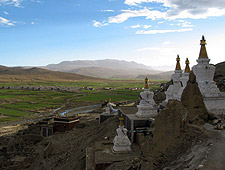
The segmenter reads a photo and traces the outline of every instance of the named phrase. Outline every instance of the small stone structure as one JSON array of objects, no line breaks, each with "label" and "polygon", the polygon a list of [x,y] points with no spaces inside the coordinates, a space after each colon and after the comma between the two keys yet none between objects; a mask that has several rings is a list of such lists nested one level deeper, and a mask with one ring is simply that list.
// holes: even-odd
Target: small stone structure
[{"label": "small stone structure", "polygon": [[120,117],[120,123],[119,128],[115,131],[117,131],[117,137],[116,135],[113,141],[114,144],[113,149],[114,152],[130,152],[131,150],[131,143],[127,135],[127,130],[128,129],[124,128],[124,124],[123,122],[124,118],[122,117]]},{"label": "small stone structure", "polygon": [[137,104],[138,112],[136,114],[137,117],[153,117],[157,115],[157,110],[155,102],[153,98],[154,93],[150,91],[148,83],[148,78],[146,77],[145,81],[145,85],[144,92],[141,92],[140,94],[141,100],[139,104],[138,106]]}]

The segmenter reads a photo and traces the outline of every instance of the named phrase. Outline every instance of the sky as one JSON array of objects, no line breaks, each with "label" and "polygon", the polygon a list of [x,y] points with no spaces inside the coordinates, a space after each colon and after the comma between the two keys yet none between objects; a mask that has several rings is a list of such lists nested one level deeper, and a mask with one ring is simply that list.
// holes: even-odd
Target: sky
[{"label": "sky", "polygon": [[42,66],[63,61],[84,60],[114,59],[132,61],[150,66],[161,66],[162,69],[176,64],[176,57],[179,53],[181,60],[181,64],[184,70],[184,64],[187,57],[189,58],[191,66],[195,65],[199,54],[201,36],[205,35],[207,46],[207,51],[212,64],[224,61],[225,58],[223,52],[225,45],[225,0],[0,0],[0,65],[13,66]]}]

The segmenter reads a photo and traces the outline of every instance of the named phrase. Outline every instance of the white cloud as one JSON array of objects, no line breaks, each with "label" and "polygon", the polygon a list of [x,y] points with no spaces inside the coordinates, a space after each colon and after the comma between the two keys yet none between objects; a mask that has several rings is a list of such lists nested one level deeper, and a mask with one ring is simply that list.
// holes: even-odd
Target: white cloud
[{"label": "white cloud", "polygon": [[[125,2],[124,3],[130,6],[137,6],[136,11],[130,9],[126,10],[121,10],[121,13],[118,15],[109,17],[107,23],[122,23],[126,21],[131,18],[138,17],[145,17],[145,19],[154,20],[158,20],[156,19],[171,21],[171,20],[184,19],[205,19],[209,17],[216,17],[225,15],[225,0],[190,0],[186,1],[182,0],[125,0]],[[163,12],[154,7],[154,4],[151,9],[146,7],[143,8],[144,4],[141,3],[154,3],[152,2],[157,3],[163,7],[166,7]],[[194,26],[190,24],[192,23],[184,22],[179,26],[184,27],[192,27]],[[163,21],[159,21],[158,24],[163,23]],[[141,4],[143,6],[138,6]]]},{"label": "white cloud", "polygon": [[152,10],[152,11],[146,8],[139,10],[123,10],[121,11],[122,13],[116,16],[109,17],[108,22],[109,23],[121,23],[129,19],[129,18],[140,17],[146,17],[146,19],[149,19],[154,20],[164,18],[166,17],[166,13],[155,10]]},{"label": "white cloud", "polygon": [[101,12],[114,12],[114,10],[101,10]]},{"label": "white cloud", "polygon": [[163,0],[125,0],[125,2],[124,3],[128,5],[134,6],[138,6],[137,5],[145,2],[149,3],[154,2],[158,2],[162,3],[165,1]]},{"label": "white cloud", "polygon": [[138,24],[136,25],[130,27],[132,28],[140,28],[142,26]]},{"label": "white cloud", "polygon": [[100,27],[108,25],[108,23],[103,23],[93,20],[93,26],[98,27]]},{"label": "white cloud", "polygon": [[151,25],[143,25],[143,28],[146,29],[151,28],[153,26]]},{"label": "white cloud", "polygon": [[6,11],[4,11],[2,12],[6,15],[10,14]]},{"label": "white cloud", "polygon": [[141,28],[141,27],[145,29],[151,28],[153,26],[149,25],[142,25],[138,24],[130,27],[133,28]]},{"label": "white cloud", "polygon": [[171,30],[146,30],[148,31],[144,30],[139,30],[135,33],[138,34],[161,34],[166,33],[181,32],[191,31],[194,29],[188,28],[187,29],[183,29]]},{"label": "white cloud", "polygon": [[158,24],[163,24],[165,22],[163,21],[159,21]]},{"label": "white cloud", "polygon": [[174,44],[174,43],[170,41],[166,41],[161,44],[166,45]]},{"label": "white cloud", "polygon": [[0,17],[0,26],[14,26],[13,22],[9,20],[2,17]]},{"label": "white cloud", "polygon": [[23,0],[0,0],[0,6],[3,5],[12,5],[16,7],[21,7],[21,4]]}]

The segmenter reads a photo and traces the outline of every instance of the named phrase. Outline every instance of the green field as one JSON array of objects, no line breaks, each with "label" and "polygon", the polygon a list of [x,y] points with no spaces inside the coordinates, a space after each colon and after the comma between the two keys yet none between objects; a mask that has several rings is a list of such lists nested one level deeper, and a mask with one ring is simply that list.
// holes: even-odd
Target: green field
[{"label": "green field", "polygon": [[[83,103],[87,102],[92,103],[102,103],[106,100],[110,99],[115,102],[121,101],[136,100],[139,98],[139,93],[144,90],[129,90],[123,88],[142,88],[144,83],[143,81],[110,81],[108,82],[52,82],[40,82],[19,83],[15,84],[11,83],[0,83],[0,87],[3,86],[41,86],[57,86],[80,87],[94,87],[96,90],[89,90],[81,89],[74,92],[47,91],[22,90],[0,89],[0,112],[2,116],[0,116],[0,122],[5,122],[19,119],[29,117],[34,115],[51,113],[55,109],[64,106],[65,104],[76,103],[76,102]],[[159,87],[160,82],[156,81],[152,86],[151,84],[150,89],[154,90]],[[103,87],[114,88],[114,90],[102,90]]]},{"label": "green field", "polygon": [[[31,81],[31,82],[5,83],[0,83],[0,87],[5,86],[54,86],[73,87],[89,87],[100,88],[104,87],[119,88],[142,88],[144,85],[144,80],[117,80],[111,81],[108,80],[104,81],[96,81],[98,82],[92,81],[86,81],[68,82],[37,82]],[[156,83],[167,82],[164,80],[153,80],[149,82]]]}]

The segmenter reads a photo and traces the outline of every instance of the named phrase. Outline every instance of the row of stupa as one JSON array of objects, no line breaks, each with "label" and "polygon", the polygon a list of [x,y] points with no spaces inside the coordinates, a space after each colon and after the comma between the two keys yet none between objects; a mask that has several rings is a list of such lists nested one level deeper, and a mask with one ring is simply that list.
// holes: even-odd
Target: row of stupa
[{"label": "row of stupa", "polygon": [[[225,114],[225,92],[220,92],[216,85],[217,84],[213,81],[215,70],[215,66],[209,64],[210,58],[209,60],[206,50],[206,46],[205,48],[206,42],[204,36],[203,36],[200,44],[201,46],[199,57],[197,60],[198,64],[192,67],[193,72],[196,76],[196,79],[198,83],[199,88],[201,92],[206,106],[209,111],[216,114]],[[182,73],[179,56],[177,56],[177,62],[175,72],[171,77],[173,84],[169,86],[168,90],[166,92],[166,99],[165,104],[170,99],[174,99],[181,100],[181,96],[183,91],[187,84],[189,77],[190,69],[189,65],[189,61],[190,60],[186,59],[186,66],[183,74]],[[138,111],[135,116],[144,118],[148,119],[157,115],[157,107],[153,99],[153,93],[149,89],[148,79],[146,77],[145,82],[145,86],[144,91],[140,93],[141,100],[138,106],[137,104]],[[113,149],[114,152],[131,152],[131,143],[127,135],[127,130],[124,126],[123,122],[123,118],[121,116],[120,121],[120,125],[117,130],[117,134],[113,141],[114,144]]]},{"label": "row of stupa", "polygon": [[[191,68],[196,76],[196,79],[204,100],[204,102],[208,110],[209,111],[216,114],[225,114],[225,94],[224,92],[220,92],[218,87],[217,86],[215,81],[213,80],[215,71],[215,66],[209,64],[210,59],[208,57],[206,49],[206,41],[204,37],[205,36],[202,36],[202,40],[200,40],[201,49],[200,50],[199,57],[197,60],[197,65],[195,65]],[[181,100],[181,96],[183,91],[187,84],[189,77],[190,68],[188,58],[186,61],[186,67],[183,74],[182,72],[180,64],[180,59],[178,55],[177,58],[177,62],[174,74],[171,77],[173,84],[169,86],[168,90],[166,92],[166,102],[170,99],[174,99]]]}]

